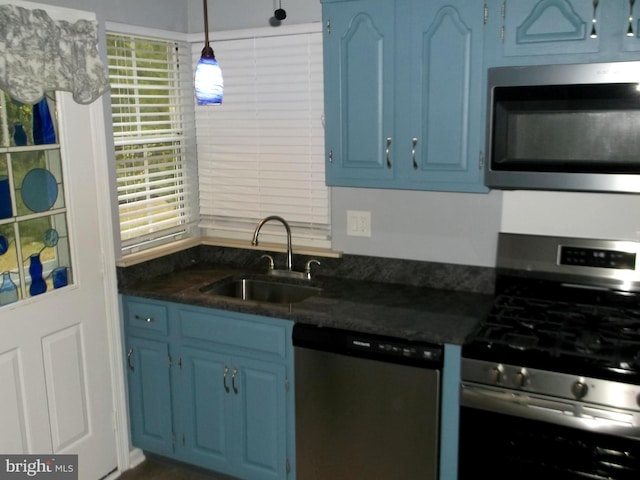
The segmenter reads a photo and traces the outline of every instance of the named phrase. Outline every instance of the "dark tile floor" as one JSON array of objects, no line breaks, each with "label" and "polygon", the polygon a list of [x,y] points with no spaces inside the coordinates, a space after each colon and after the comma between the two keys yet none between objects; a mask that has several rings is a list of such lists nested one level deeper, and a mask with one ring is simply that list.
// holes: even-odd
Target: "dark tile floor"
[{"label": "dark tile floor", "polygon": [[197,469],[181,464],[174,463],[163,459],[149,458],[140,465],[133,469],[126,471],[121,475],[120,480],[235,480],[230,477],[217,474],[213,474],[204,470]]}]

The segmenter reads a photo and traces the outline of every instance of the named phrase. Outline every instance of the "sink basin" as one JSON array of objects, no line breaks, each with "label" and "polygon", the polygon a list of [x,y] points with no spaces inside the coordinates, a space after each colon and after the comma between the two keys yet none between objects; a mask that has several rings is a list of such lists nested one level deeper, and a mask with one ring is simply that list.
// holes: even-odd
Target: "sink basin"
[{"label": "sink basin", "polygon": [[266,280],[251,278],[238,278],[228,281],[221,281],[205,287],[201,291],[206,294],[224,296],[243,300],[272,303],[285,304],[297,303],[312,296],[320,294],[321,288],[305,285],[293,284],[270,280]]}]

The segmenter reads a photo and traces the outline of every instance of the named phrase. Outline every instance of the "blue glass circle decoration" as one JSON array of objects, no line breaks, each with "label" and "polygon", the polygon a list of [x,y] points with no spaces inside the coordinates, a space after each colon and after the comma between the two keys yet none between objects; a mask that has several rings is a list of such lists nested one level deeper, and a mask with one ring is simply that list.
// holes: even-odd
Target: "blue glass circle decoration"
[{"label": "blue glass circle decoration", "polygon": [[57,245],[59,239],[59,235],[56,229],[51,228],[51,229],[46,230],[43,235],[43,243],[44,243],[46,247],[53,247]]},{"label": "blue glass circle decoration", "polygon": [[50,209],[56,202],[58,195],[58,186],[54,175],[48,170],[41,168],[36,168],[29,171],[25,176],[22,183],[21,192],[22,198],[26,206],[34,212],[42,212]]}]

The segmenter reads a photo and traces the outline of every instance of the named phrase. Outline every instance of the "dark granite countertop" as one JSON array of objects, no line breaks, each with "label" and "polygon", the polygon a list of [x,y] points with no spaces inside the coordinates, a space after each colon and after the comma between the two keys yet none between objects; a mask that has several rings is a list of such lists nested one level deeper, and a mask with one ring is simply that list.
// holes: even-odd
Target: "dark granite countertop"
[{"label": "dark granite countertop", "polygon": [[293,304],[276,304],[247,301],[203,293],[199,289],[210,284],[245,272],[223,267],[192,267],[122,286],[120,293],[161,300],[292,320],[292,321],[392,336],[397,338],[437,343],[462,344],[480,320],[485,317],[491,307],[492,296],[487,294],[357,280],[318,276],[310,283],[323,289],[321,294]]}]

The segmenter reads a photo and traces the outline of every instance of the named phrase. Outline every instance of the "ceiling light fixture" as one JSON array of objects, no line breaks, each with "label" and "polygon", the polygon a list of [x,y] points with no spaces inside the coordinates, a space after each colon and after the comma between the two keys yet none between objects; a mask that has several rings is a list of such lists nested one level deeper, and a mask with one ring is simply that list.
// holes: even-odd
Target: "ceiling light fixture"
[{"label": "ceiling light fixture", "polygon": [[223,79],[221,69],[215,57],[213,49],[209,46],[208,17],[207,0],[203,0],[204,14],[205,38],[205,45],[201,53],[201,57],[195,69],[195,94],[198,105],[218,105],[222,103],[223,95]]},{"label": "ceiling light fixture", "polygon": [[274,17],[279,21],[285,20],[287,15],[285,10],[283,8],[282,10],[281,0],[279,2],[279,8],[274,11]]}]

